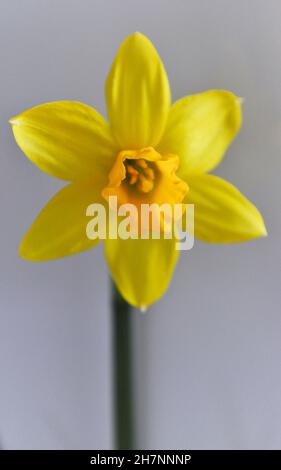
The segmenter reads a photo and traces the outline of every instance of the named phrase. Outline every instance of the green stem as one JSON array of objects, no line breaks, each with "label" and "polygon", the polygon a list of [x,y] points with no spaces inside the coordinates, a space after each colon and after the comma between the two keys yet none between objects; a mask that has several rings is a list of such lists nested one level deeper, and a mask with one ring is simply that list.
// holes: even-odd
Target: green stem
[{"label": "green stem", "polygon": [[131,307],[121,296],[113,284],[112,294],[113,354],[113,378],[114,394],[115,448],[118,450],[126,450],[135,449],[134,407],[133,378],[132,335],[132,328],[133,316]]}]

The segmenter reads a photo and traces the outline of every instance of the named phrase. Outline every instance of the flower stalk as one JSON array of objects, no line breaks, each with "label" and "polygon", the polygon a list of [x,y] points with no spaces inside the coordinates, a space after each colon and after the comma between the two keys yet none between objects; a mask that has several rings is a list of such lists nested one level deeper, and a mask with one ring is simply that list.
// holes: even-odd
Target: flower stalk
[{"label": "flower stalk", "polygon": [[133,360],[132,333],[133,321],[132,308],[121,296],[112,282],[112,314],[113,344],[113,393],[114,427],[115,431],[114,440],[114,446],[116,450],[130,450],[136,448],[135,436],[134,399],[133,366]]}]

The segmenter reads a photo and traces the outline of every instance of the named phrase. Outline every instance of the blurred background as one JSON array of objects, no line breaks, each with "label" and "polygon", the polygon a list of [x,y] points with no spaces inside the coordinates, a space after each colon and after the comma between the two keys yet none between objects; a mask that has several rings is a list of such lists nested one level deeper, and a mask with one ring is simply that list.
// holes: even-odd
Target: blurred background
[{"label": "blurred background", "polygon": [[134,311],[134,354],[139,448],[268,449],[281,448],[281,353],[280,250],[281,70],[280,61],[281,31],[280,27],[281,5],[280,0],[117,0],[1,0],[0,33],[0,104],[1,108],[0,141],[1,151],[0,192],[1,220],[0,243],[1,268],[0,279],[0,443],[4,449],[109,449],[113,447],[112,424],[112,402],[110,284],[102,247],[76,256],[48,263],[32,264],[20,259],[17,254],[19,242],[36,215],[62,183],[45,175],[29,162],[16,145],[7,120],[25,109],[47,101],[64,100],[79,100],[94,106],[105,115],[104,81],[118,46],[127,35],[137,30],[147,35],[156,46],[166,66],[174,100],[186,95],[214,88],[228,89],[245,98],[243,128],[216,173],[232,182],[262,211],[269,234],[267,238],[239,245],[207,245],[197,242],[191,252],[183,253],[168,293],[144,315]]}]

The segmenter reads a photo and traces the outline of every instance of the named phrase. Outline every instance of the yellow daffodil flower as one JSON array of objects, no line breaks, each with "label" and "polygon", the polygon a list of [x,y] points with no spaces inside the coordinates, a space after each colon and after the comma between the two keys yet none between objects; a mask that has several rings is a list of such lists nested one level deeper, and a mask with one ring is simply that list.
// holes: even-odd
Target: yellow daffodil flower
[{"label": "yellow daffodil flower", "polygon": [[[241,100],[230,92],[213,90],[183,98],[171,105],[169,82],[163,65],[152,43],[143,34],[135,33],[128,37],[120,47],[106,81],[106,97],[109,123],[93,108],[78,102],[64,101],[47,103],[28,110],[10,120],[16,142],[31,161],[48,174],[70,182],[52,198],[39,215],[25,236],[20,246],[20,256],[31,261],[43,261],[67,256],[94,247],[99,241],[87,238],[85,229],[88,221],[86,211],[87,205],[97,202],[107,205],[109,195],[117,195],[118,201],[132,202],[138,206],[141,202],[191,203],[195,204],[195,238],[209,242],[239,242],[266,235],[266,229],[259,211],[234,186],[222,179],[208,173],[220,163],[226,150],[241,127]],[[176,264],[178,256],[174,239],[135,239],[123,240],[105,239],[105,254],[112,277],[122,295],[130,304],[140,307],[148,306],[160,298],[167,288]]]}]

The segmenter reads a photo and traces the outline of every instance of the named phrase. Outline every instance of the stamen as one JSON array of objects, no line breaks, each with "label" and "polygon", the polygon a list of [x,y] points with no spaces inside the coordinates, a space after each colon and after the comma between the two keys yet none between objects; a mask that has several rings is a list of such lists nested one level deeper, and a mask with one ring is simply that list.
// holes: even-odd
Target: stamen
[{"label": "stamen", "polygon": [[135,159],[137,160],[131,159],[126,161],[126,167],[127,181],[131,186],[136,185],[136,188],[140,191],[146,193],[150,192],[153,189],[155,176],[153,168],[151,167],[152,163],[145,160],[146,159]]},{"label": "stamen", "polygon": [[137,186],[139,190],[145,193],[147,193],[152,190],[154,185],[152,180],[146,178],[144,175],[140,174],[139,177],[139,182]]},{"label": "stamen", "polygon": [[131,177],[130,178],[129,183],[130,185],[134,185],[138,180],[139,177],[138,174],[133,174],[129,176]]},{"label": "stamen", "polygon": [[138,175],[139,173],[133,166],[129,165],[127,165],[127,172],[132,175]]},{"label": "stamen", "polygon": [[137,165],[143,169],[146,169],[148,166],[147,162],[143,159],[139,159],[138,161],[137,159]]},{"label": "stamen", "polygon": [[148,167],[144,170],[144,173],[149,179],[153,180],[155,179],[155,175],[153,170],[151,170],[153,169]]}]

